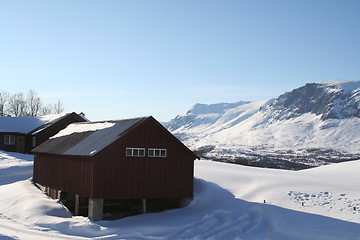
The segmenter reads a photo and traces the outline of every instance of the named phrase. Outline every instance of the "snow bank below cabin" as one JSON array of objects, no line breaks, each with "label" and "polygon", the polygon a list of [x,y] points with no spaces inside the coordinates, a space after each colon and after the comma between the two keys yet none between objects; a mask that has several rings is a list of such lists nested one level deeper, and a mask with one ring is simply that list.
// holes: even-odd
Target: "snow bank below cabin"
[{"label": "snow bank below cabin", "polygon": [[[94,223],[83,217],[72,217],[64,207],[57,201],[49,198],[33,185],[29,179],[24,180],[24,177],[30,178],[32,174],[32,166],[23,167],[29,171],[9,181],[3,181],[0,177],[0,239],[140,239],[170,239],[270,239],[270,235],[275,239],[289,240],[318,239],[347,239],[360,240],[360,212],[350,210],[354,205],[342,204],[351,200],[355,203],[359,198],[358,186],[359,176],[356,170],[360,168],[360,161],[336,164],[298,172],[282,170],[255,168],[202,160],[195,162],[195,172],[194,199],[187,207],[156,213],[139,215],[113,221],[101,221]],[[27,157],[18,155],[16,157],[9,153],[0,152],[0,176],[16,175],[18,169],[6,166],[9,158],[18,159],[20,166],[23,161],[28,161]],[[302,201],[306,202],[306,206],[300,206]]]}]

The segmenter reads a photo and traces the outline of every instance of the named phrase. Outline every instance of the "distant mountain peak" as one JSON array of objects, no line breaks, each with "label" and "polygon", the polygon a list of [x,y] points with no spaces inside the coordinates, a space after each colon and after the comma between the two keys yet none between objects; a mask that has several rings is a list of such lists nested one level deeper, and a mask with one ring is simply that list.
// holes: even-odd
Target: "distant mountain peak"
[{"label": "distant mountain peak", "polygon": [[281,95],[267,108],[268,114],[272,114],[274,119],[280,120],[284,118],[287,119],[300,116],[301,114],[312,113],[316,115],[320,115],[322,120],[331,118],[338,119],[342,119],[352,117],[360,117],[360,110],[359,106],[360,100],[360,81],[333,80],[317,83],[309,83],[304,86],[295,89],[290,92],[285,93]]},{"label": "distant mountain peak", "polygon": [[316,83],[319,84],[325,85],[329,86],[336,87],[343,90],[347,92],[351,92],[360,88],[360,81],[346,80],[326,80],[328,81],[323,81]]},{"label": "distant mountain peak", "polygon": [[185,113],[179,115],[166,124],[164,125],[171,131],[181,131],[185,129],[191,129],[196,127],[201,126],[201,131],[209,131],[209,129],[216,129],[216,126],[222,126],[223,122],[228,121],[224,119],[235,119],[243,117],[247,117],[254,113],[258,111],[260,107],[264,105],[264,102],[255,103],[248,101],[238,101],[240,102],[230,103],[202,104],[198,103],[193,106],[190,110]]},{"label": "distant mountain peak", "polygon": [[188,111],[171,120],[166,126],[175,135],[191,148],[206,157],[222,159],[234,159],[238,161],[265,161],[266,165],[270,159],[278,162],[285,161],[312,166],[320,165],[329,162],[360,157],[360,81],[331,80],[317,83],[309,83],[285,93],[275,99],[259,102],[249,102],[243,101],[235,103],[201,104],[196,104]]},{"label": "distant mountain peak", "polygon": [[229,103],[225,103],[205,104],[198,103],[193,106],[187,113],[188,114],[195,114],[197,115],[202,114],[206,114],[223,113],[228,109],[232,108],[245,104],[250,103],[250,101],[238,101],[240,102]]}]

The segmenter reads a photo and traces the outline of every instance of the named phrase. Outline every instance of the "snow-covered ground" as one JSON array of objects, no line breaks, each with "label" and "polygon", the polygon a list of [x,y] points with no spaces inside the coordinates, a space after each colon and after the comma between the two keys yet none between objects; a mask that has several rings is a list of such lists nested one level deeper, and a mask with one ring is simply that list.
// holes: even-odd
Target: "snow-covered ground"
[{"label": "snow-covered ground", "polygon": [[5,152],[0,152],[0,239],[139,239],[330,239],[360,239],[360,192],[358,186],[360,179],[358,172],[360,161],[341,163],[296,172],[292,171],[248,167],[205,160],[195,161],[195,188],[194,199],[187,207],[163,212],[134,216],[118,220],[93,222],[84,217],[72,217],[63,206],[56,201],[49,198],[34,186],[29,179],[32,175],[32,156]]}]

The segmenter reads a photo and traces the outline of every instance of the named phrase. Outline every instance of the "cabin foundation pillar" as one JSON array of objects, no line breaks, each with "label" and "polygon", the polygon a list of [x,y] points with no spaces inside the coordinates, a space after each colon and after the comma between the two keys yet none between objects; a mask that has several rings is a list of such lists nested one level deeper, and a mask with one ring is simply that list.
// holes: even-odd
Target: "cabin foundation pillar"
[{"label": "cabin foundation pillar", "polygon": [[94,199],[90,198],[89,200],[88,209],[88,216],[90,220],[95,221],[102,220],[103,216],[103,211],[104,199]]},{"label": "cabin foundation pillar", "polygon": [[75,197],[75,216],[78,216],[79,214],[79,195],[76,194]]},{"label": "cabin foundation pillar", "polygon": [[192,198],[180,198],[180,199],[179,203],[180,207],[184,207],[188,205],[192,200]]},{"label": "cabin foundation pillar", "polygon": [[146,200],[144,197],[142,200],[142,213],[145,214],[147,210],[146,201]]}]

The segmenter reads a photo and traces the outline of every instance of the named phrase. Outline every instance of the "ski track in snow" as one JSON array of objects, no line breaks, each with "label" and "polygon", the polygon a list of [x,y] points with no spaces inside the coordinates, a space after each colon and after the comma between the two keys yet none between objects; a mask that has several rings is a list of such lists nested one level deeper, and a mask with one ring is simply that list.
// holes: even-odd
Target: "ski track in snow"
[{"label": "ski track in snow", "polygon": [[[270,229],[275,239],[301,240],[306,239],[347,239],[360,240],[360,225],[322,216],[304,213],[314,211],[320,213],[325,209],[336,209],[341,213],[339,217],[349,218],[356,216],[352,221],[360,223],[359,211],[350,212],[349,208],[358,207],[360,202],[360,197],[355,196],[349,189],[339,193],[335,191],[315,191],[311,188],[304,192],[302,184],[293,185],[299,175],[308,179],[305,185],[312,181],[311,176],[322,178],[320,174],[314,174],[315,170],[300,172],[252,168],[203,160],[195,162],[196,177],[194,188],[194,199],[187,207],[163,212],[140,215],[112,221],[101,221],[94,223],[83,217],[69,217],[65,209],[57,202],[50,199],[36,188],[28,179],[32,174],[32,165],[16,169],[16,158],[13,158],[11,167],[3,167],[2,163],[7,164],[6,156],[0,151],[0,170],[3,174],[0,178],[0,240],[31,239],[107,239],[111,240],[120,239],[154,240],[191,239],[198,240],[205,239],[218,240],[229,239],[269,239]],[[287,188],[295,190],[283,191],[282,187],[275,193],[266,195],[274,190],[279,182],[284,182],[291,178]],[[266,204],[241,200],[241,195],[256,199],[269,199]],[[300,212],[280,207],[285,205],[296,210],[296,206],[304,212]],[[341,164],[337,169],[344,171],[348,168],[346,164]],[[330,166],[326,167],[327,172],[335,170]],[[19,158],[17,163],[22,164],[24,160]],[[19,174],[15,174],[19,169],[23,171]],[[267,198],[276,194],[275,198]],[[302,202],[306,202],[304,206],[300,206]],[[353,182],[354,178],[348,181]],[[272,183],[275,187],[271,188]]]},{"label": "ski track in snow", "polygon": [[[16,221],[10,218],[5,216],[1,213],[0,214],[0,232],[7,232],[7,236],[5,236],[9,239],[87,239],[81,237],[69,236],[52,233],[48,232],[51,230],[47,229],[43,229],[38,227],[28,226],[24,224],[16,222]],[[0,235],[0,239],[2,239],[3,235]]]}]

